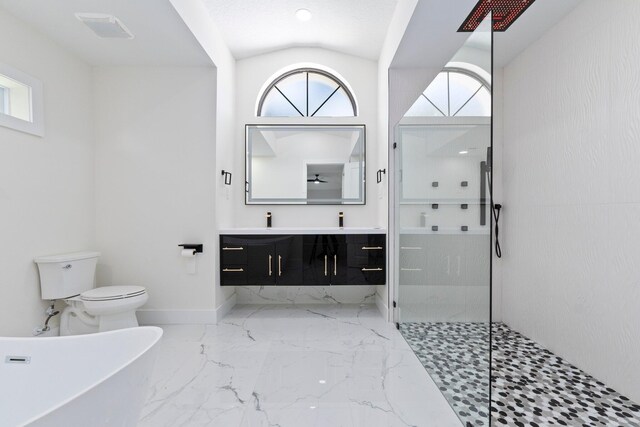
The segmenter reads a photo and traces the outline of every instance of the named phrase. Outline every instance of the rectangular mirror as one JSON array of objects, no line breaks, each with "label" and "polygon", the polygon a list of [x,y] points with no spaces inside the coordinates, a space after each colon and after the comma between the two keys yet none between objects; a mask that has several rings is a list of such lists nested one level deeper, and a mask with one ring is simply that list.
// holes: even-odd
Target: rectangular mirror
[{"label": "rectangular mirror", "polygon": [[434,203],[447,204],[469,204],[476,207],[480,202],[481,170],[480,163],[487,159],[487,143],[491,134],[491,117],[409,117],[405,116],[396,128],[396,140],[401,142],[402,154],[399,158],[403,179],[399,186],[399,204],[404,205],[430,205]]},{"label": "rectangular mirror", "polygon": [[246,125],[246,204],[319,204],[328,205],[365,204],[365,125]]}]

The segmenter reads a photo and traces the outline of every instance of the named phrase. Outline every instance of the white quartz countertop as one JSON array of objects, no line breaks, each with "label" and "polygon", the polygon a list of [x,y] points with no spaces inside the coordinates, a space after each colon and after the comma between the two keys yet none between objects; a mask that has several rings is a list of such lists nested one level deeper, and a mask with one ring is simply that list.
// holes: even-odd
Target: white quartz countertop
[{"label": "white quartz countertop", "polygon": [[253,228],[234,228],[220,229],[218,234],[225,235],[244,235],[267,234],[272,234],[276,235],[281,234],[366,234],[386,234],[386,229],[381,227],[346,227],[342,228],[336,227],[275,227],[271,228],[261,227],[257,227]]}]

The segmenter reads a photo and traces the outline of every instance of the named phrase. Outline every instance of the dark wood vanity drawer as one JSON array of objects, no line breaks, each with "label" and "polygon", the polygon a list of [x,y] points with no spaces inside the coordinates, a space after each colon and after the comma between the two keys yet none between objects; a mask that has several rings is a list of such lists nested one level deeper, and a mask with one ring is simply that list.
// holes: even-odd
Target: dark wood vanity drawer
[{"label": "dark wood vanity drawer", "polygon": [[247,265],[247,253],[248,251],[246,246],[229,245],[221,246],[222,260],[222,265]]},{"label": "dark wood vanity drawer", "polygon": [[221,266],[221,286],[240,286],[248,284],[246,266]]},{"label": "dark wood vanity drawer", "polygon": [[348,283],[355,285],[382,285],[386,283],[386,235],[353,235],[348,237],[347,253],[348,255]]},{"label": "dark wood vanity drawer", "polygon": [[358,244],[352,243],[347,245],[348,247],[347,252],[349,268],[358,266],[363,267],[369,266],[372,267],[384,267],[386,262],[385,249],[384,245],[378,245]]},{"label": "dark wood vanity drawer", "polygon": [[348,283],[351,285],[384,285],[386,282],[386,274],[384,266],[361,266],[355,267],[348,267]]},{"label": "dark wood vanity drawer", "polygon": [[223,267],[233,265],[246,265],[247,263],[248,250],[247,243],[247,239],[245,238],[233,236],[221,236],[220,243],[221,262]]}]

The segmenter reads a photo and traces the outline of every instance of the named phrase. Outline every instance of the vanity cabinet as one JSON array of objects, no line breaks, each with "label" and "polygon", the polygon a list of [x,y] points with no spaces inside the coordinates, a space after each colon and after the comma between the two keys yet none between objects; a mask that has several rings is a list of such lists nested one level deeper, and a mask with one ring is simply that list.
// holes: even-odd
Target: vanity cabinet
[{"label": "vanity cabinet", "polygon": [[386,249],[385,250],[386,235],[347,235],[347,283],[354,285],[375,285],[385,283]]},{"label": "vanity cabinet", "polygon": [[304,267],[303,284],[312,286],[331,285],[339,285],[348,284],[347,275],[346,239],[344,235],[304,235],[303,259]]},{"label": "vanity cabinet", "polygon": [[386,281],[386,234],[305,234],[303,235],[220,235],[221,286],[302,286],[357,285],[384,285]]},{"label": "vanity cabinet", "polygon": [[221,236],[221,284],[226,286],[249,285],[267,286],[299,284],[302,280],[302,236]]}]

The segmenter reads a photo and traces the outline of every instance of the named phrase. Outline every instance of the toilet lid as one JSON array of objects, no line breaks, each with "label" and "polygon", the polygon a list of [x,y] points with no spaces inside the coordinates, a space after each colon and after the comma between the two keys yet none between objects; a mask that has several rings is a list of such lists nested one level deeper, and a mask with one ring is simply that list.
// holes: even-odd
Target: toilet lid
[{"label": "toilet lid", "polygon": [[138,296],[144,294],[147,290],[141,286],[105,286],[96,288],[83,292],[80,296],[81,299],[85,301],[100,301],[120,299],[128,298]]}]

